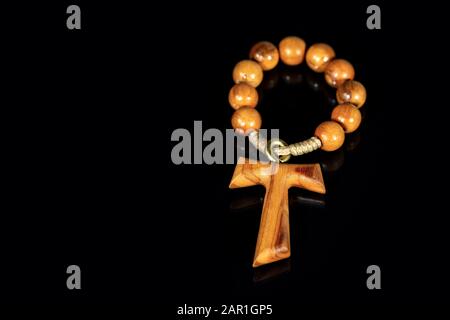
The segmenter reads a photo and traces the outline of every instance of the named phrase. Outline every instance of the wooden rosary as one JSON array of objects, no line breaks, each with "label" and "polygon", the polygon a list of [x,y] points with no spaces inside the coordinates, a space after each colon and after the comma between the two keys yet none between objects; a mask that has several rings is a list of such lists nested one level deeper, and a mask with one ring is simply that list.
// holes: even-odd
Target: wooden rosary
[{"label": "wooden rosary", "polygon": [[[241,161],[237,164],[229,188],[237,188],[263,184],[266,191],[253,264],[256,267],[290,257],[290,243],[288,193],[289,187],[297,187],[324,194],[325,190],[320,164],[279,164],[289,160],[291,156],[298,156],[319,149],[326,151],[335,151],[343,145],[346,133],[354,132],[361,124],[361,114],[359,110],[366,101],[366,90],[361,83],[353,80],[355,73],[353,66],[345,59],[335,59],[335,52],[329,45],[322,43],[314,44],[307,51],[305,41],[298,37],[290,36],[280,41],[278,49],[274,44],[265,41],[255,44],[250,51],[250,60],[240,61],[233,70],[233,79],[235,83],[229,94],[229,102],[235,111],[231,119],[232,126],[237,131],[248,136],[250,142],[270,159],[271,163],[251,163],[247,160]],[[258,93],[255,88],[263,81],[263,72],[275,68],[280,58],[285,65],[294,66],[301,64],[306,56],[306,64],[315,72],[324,73],[326,82],[337,90],[336,95],[338,104],[331,113],[331,121],[323,121],[316,129],[313,137],[300,142],[288,145],[282,139],[273,139],[269,141],[259,135],[262,122],[261,116],[255,108],[258,102]]]}]

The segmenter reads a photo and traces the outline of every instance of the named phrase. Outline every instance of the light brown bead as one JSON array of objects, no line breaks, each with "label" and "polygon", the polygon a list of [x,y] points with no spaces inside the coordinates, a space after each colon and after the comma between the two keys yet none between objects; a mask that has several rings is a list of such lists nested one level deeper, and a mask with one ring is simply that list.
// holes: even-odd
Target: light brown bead
[{"label": "light brown bead", "polygon": [[283,39],[279,44],[279,52],[281,60],[287,65],[296,65],[300,64],[303,60],[305,55],[306,44],[304,40],[300,38],[292,36],[290,36]]},{"label": "light brown bead", "polygon": [[358,108],[353,105],[349,103],[344,103],[346,104],[341,104],[335,107],[332,112],[331,119],[339,123],[344,129],[345,133],[349,133],[353,132],[360,126],[361,120],[361,114]]},{"label": "light brown bead", "polygon": [[266,71],[275,68],[278,63],[279,59],[279,55],[277,47],[272,43],[265,41],[263,41],[256,44],[251,48],[250,53],[250,57],[258,62],[262,68],[262,69]]},{"label": "light brown bead", "polygon": [[258,93],[256,89],[250,85],[245,83],[234,84],[229,93],[229,97],[228,97],[230,105],[236,110],[240,108],[245,106],[255,108],[258,102]]},{"label": "light brown bead", "polygon": [[337,88],[336,96],[337,100],[340,104],[347,103],[351,103],[359,108],[365,103],[366,99],[366,91],[364,86],[360,82],[352,80],[347,80],[341,85]]},{"label": "light brown bead", "polygon": [[337,87],[347,80],[353,80],[355,73],[353,66],[347,60],[341,59],[335,59],[330,62],[325,69],[325,78],[328,84],[333,87]]},{"label": "light brown bead", "polygon": [[232,127],[237,131],[242,134],[248,134],[252,129],[255,130],[260,129],[262,121],[261,117],[259,113],[256,109],[249,107],[242,107],[234,112],[231,119]]},{"label": "light brown bead", "polygon": [[330,61],[335,58],[335,53],[332,47],[326,44],[322,43],[318,43],[313,45],[307,50],[306,57],[306,63],[313,71],[318,72],[323,72]]},{"label": "light brown bead", "polygon": [[261,67],[257,62],[250,60],[243,60],[238,63],[235,67],[233,71],[233,79],[235,83],[246,83],[256,88],[261,82],[263,78],[263,71]]},{"label": "light brown bead", "polygon": [[322,144],[321,149],[325,151],[334,151],[338,149],[343,145],[345,138],[345,134],[343,129],[340,124],[333,121],[325,121],[318,126],[315,131],[315,135],[321,140]]}]

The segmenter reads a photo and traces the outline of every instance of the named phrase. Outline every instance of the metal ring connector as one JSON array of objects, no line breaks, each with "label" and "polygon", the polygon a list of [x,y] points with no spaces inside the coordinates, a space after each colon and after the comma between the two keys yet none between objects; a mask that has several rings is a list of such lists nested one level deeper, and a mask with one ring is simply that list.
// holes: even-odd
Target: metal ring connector
[{"label": "metal ring connector", "polygon": [[289,160],[291,156],[290,154],[283,155],[279,155],[275,150],[276,149],[287,146],[287,143],[280,139],[273,139],[269,141],[268,142],[266,148],[266,154],[269,159],[273,162],[285,162]]}]

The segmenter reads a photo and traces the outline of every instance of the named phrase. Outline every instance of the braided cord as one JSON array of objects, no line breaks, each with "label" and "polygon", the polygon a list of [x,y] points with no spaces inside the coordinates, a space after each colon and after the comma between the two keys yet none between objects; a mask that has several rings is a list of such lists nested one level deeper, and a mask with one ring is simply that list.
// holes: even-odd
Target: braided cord
[{"label": "braided cord", "polygon": [[277,152],[280,156],[289,154],[295,156],[299,156],[304,154],[309,153],[320,148],[322,145],[321,140],[316,137],[312,137],[308,139],[301,142],[296,143],[288,145],[289,146],[279,147],[277,151]]},{"label": "braided cord", "polygon": [[[283,146],[276,146],[273,151],[279,156],[290,156],[288,155],[299,156],[314,151],[321,148],[322,144],[320,139],[316,137],[312,137],[308,139],[297,143]],[[268,141],[264,138],[260,137],[258,131],[253,131],[249,136],[250,141],[256,148],[262,152],[267,153]]]}]

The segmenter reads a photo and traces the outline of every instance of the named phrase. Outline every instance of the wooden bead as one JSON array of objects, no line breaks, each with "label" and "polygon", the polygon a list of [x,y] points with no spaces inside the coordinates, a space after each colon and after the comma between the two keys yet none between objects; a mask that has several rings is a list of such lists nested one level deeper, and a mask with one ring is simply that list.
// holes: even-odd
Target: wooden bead
[{"label": "wooden bead", "polygon": [[279,44],[279,52],[281,60],[287,65],[291,65],[291,66],[300,64],[303,60],[305,55],[306,44],[304,40],[300,38],[292,36],[290,36],[283,39]]},{"label": "wooden bead", "polygon": [[323,72],[330,61],[335,58],[335,53],[332,47],[326,44],[322,43],[318,43],[313,45],[307,50],[306,57],[306,63],[313,71],[318,72]]},{"label": "wooden bead", "polygon": [[360,126],[361,120],[361,114],[358,108],[353,105],[349,103],[344,103],[346,104],[341,104],[335,107],[332,112],[331,119],[339,123],[344,129],[345,133],[349,133],[353,132]]},{"label": "wooden bead", "polygon": [[261,67],[257,62],[250,60],[243,60],[238,63],[235,67],[233,71],[233,79],[236,84],[241,83],[246,83],[256,88],[261,82],[263,78],[263,71]]},{"label": "wooden bead", "polygon": [[352,80],[347,80],[341,85],[337,89],[336,95],[337,101],[341,104],[346,103],[350,103],[354,105],[359,108],[365,103],[366,99],[366,91],[364,87],[360,82]]},{"label": "wooden bead", "polygon": [[250,57],[258,62],[262,68],[262,69],[266,71],[275,68],[278,63],[279,59],[279,55],[277,47],[272,43],[265,41],[263,41],[256,44],[251,48],[250,53]]},{"label": "wooden bead", "polygon": [[246,134],[250,132],[250,130],[256,130],[260,128],[262,121],[261,117],[259,113],[256,109],[249,107],[242,107],[234,112],[231,119],[232,127],[237,131],[242,134]]},{"label": "wooden bead", "polygon": [[322,144],[321,149],[325,151],[334,151],[338,149],[343,145],[345,138],[345,134],[343,129],[340,124],[333,121],[325,121],[318,126],[315,131],[315,135],[321,140]]},{"label": "wooden bead", "polygon": [[325,78],[328,84],[333,87],[337,87],[347,80],[353,80],[355,73],[353,66],[347,60],[341,59],[335,59],[328,63],[325,69]]},{"label": "wooden bead", "polygon": [[255,108],[258,102],[258,94],[256,89],[248,84],[244,83],[234,84],[229,93],[229,102],[232,107],[236,110],[240,108],[245,106]]}]

